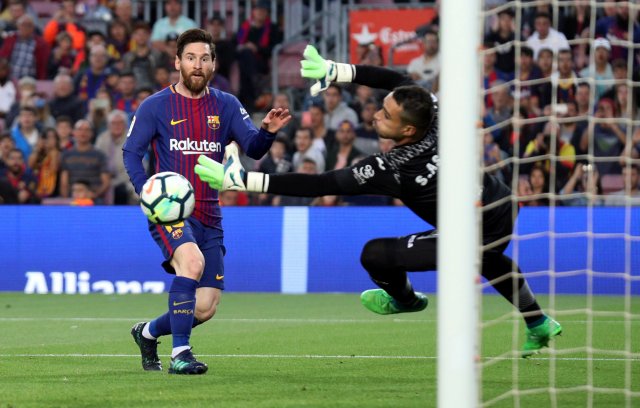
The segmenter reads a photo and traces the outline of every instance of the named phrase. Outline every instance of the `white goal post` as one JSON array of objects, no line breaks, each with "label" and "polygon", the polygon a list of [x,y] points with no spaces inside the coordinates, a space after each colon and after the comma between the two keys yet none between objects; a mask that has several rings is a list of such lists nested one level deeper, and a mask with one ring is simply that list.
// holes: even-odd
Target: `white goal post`
[{"label": "white goal post", "polygon": [[480,194],[479,175],[480,157],[478,149],[477,124],[480,110],[479,97],[480,76],[478,58],[481,13],[479,0],[443,1],[441,5],[441,34],[440,41],[441,63],[440,86],[440,109],[438,223],[439,230],[438,259],[438,398],[438,406],[462,408],[478,406],[479,400],[476,362],[478,337],[477,288],[476,284],[479,274],[479,212],[476,203]]}]

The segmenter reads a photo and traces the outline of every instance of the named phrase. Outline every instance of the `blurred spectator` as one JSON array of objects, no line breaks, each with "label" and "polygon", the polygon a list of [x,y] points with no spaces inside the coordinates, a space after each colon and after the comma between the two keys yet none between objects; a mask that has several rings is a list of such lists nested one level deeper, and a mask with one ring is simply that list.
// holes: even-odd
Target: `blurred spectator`
[{"label": "blurred spectator", "polygon": [[96,202],[103,203],[111,184],[111,176],[108,169],[107,161],[103,153],[95,149],[91,142],[93,136],[91,125],[88,120],[80,120],[75,124],[73,134],[75,142],[74,148],[63,152],[61,160],[60,187],[60,195],[63,197],[70,197],[71,191],[71,187],[77,180],[86,180],[90,185],[92,192],[91,198],[96,199]]},{"label": "blurred spectator", "polygon": [[366,44],[359,44],[357,53],[359,58],[356,63],[361,65],[380,66],[385,66],[384,57],[382,53],[382,48],[378,46],[373,43],[368,43]]},{"label": "blurred spectator", "polygon": [[29,165],[37,181],[36,194],[40,199],[53,196],[57,193],[58,174],[60,166],[61,155],[59,145],[59,139],[55,129],[49,128],[44,131],[43,137],[39,139],[29,159]]},{"label": "blurred spectator", "polygon": [[518,203],[519,207],[528,206],[537,206],[538,202],[528,197],[533,195],[531,184],[528,177],[521,176],[518,180],[517,191]]},{"label": "blurred spectator", "polygon": [[548,81],[539,84],[536,91],[541,111],[548,105],[550,105],[552,101],[552,93],[553,89],[552,82],[552,75],[554,74],[553,67],[553,60],[554,54],[552,50],[548,48],[541,48],[538,53],[537,64],[540,69],[541,75],[541,79],[547,79]]},{"label": "blurred spectator", "polygon": [[514,25],[514,13],[512,9],[503,9],[498,14],[497,28],[485,36],[484,42],[488,47],[497,48],[496,68],[501,71],[507,73],[513,73],[515,70],[515,47],[512,42],[515,40]]},{"label": "blurred spectator", "polygon": [[110,58],[119,62],[130,49],[131,41],[128,28],[126,24],[119,20],[113,20],[108,27],[107,52]]},{"label": "blurred spectator", "polygon": [[15,143],[10,133],[6,132],[0,134],[0,175],[6,167],[6,163],[9,154],[11,150],[15,149]]},{"label": "blurred spectator", "polygon": [[[9,79],[10,69],[7,58],[0,58],[0,120],[4,120],[9,112],[16,99],[17,91],[13,82]],[[6,124],[2,127],[0,121],[0,129],[2,129],[9,126],[11,124]]]},{"label": "blurred spectator", "polygon": [[[591,22],[591,9],[589,1],[579,1],[574,4],[569,5],[560,8],[562,18],[559,25],[559,30],[564,34],[568,41],[585,39],[589,38]],[[583,69],[589,63],[587,53],[589,44],[579,43],[571,45],[574,57],[574,63],[577,70]]]},{"label": "blurred spectator", "polygon": [[[166,38],[165,42],[165,46],[161,52],[162,60],[163,65],[167,67],[171,70],[175,70],[175,61],[177,53],[177,41],[178,37],[179,37],[177,33],[169,33]],[[216,49],[216,58],[218,57]]]},{"label": "blurred spectator", "polygon": [[309,107],[309,116],[308,114],[309,121],[308,125],[303,121],[302,126],[307,126],[311,128],[313,135],[313,145],[319,149],[325,154],[329,148],[331,148],[335,142],[335,131],[328,128],[325,124],[325,108],[321,105],[313,105]]},{"label": "blurred spectator", "polygon": [[6,162],[7,167],[2,178],[11,186],[17,199],[17,204],[30,204],[37,203],[38,199],[35,190],[37,185],[36,180],[29,169],[26,167],[23,152],[18,149],[12,149],[9,153]]},{"label": "blurred spectator", "polygon": [[64,116],[59,116],[56,120],[56,130],[59,140],[59,147],[61,151],[69,150],[73,148],[73,137],[72,139],[73,123],[74,123],[71,117],[62,115]]},{"label": "blurred spectator", "polygon": [[[525,148],[524,158],[530,158],[541,157],[533,166],[539,165],[542,166],[546,174],[554,174],[556,186],[564,185],[575,165],[576,155],[574,146],[569,143],[563,142],[558,133],[558,128],[554,126],[549,126],[537,135]],[[547,155],[555,155],[555,160],[551,161]],[[526,165],[521,165],[521,169],[525,170],[530,166]],[[555,148],[552,149],[552,145],[555,139]],[[532,183],[535,192],[535,185]]]},{"label": "blurred spectator", "polygon": [[13,126],[19,115],[21,108],[25,106],[31,106],[32,97],[36,92],[36,81],[34,78],[26,76],[21,78],[18,82],[18,100],[14,102],[6,116],[5,123],[7,128]]},{"label": "blurred spectator", "polygon": [[[501,150],[498,144],[494,142],[492,133],[488,132],[484,136],[484,150],[483,161],[485,167],[490,167],[502,162],[503,158],[506,157],[506,153]],[[488,173],[493,175],[503,182],[508,184],[506,177],[499,167],[491,171],[487,171]]]},{"label": "blurred spectator", "polygon": [[224,36],[225,30],[225,21],[219,13],[215,13],[207,22],[206,29],[212,36],[216,52],[216,72],[228,79],[230,79],[231,67],[235,60],[235,46],[231,39],[229,39]]},{"label": "blurred spectator", "polygon": [[[281,196],[276,196],[273,200],[273,206],[308,206],[314,201],[314,197],[303,197]],[[315,174],[319,174],[316,164],[313,159],[307,157],[303,159],[301,163],[296,167],[296,173],[313,175]]]},{"label": "blurred spectator", "polygon": [[84,49],[86,40],[84,28],[76,22],[75,5],[75,0],[63,0],[60,4],[60,8],[52,17],[44,27],[43,34],[44,39],[51,47],[55,46],[58,35],[63,32],[67,33],[71,39],[72,48],[78,52]]},{"label": "blurred spectator", "polygon": [[247,205],[246,193],[242,193],[237,191],[229,190],[219,192],[219,203],[221,207],[240,206]]},{"label": "blurred spectator", "polygon": [[117,92],[113,98],[113,108],[125,112],[131,118],[138,106],[135,93],[136,81],[133,73],[129,71],[122,71],[119,76],[119,80],[117,84]]},{"label": "blurred spectator", "polygon": [[129,122],[129,116],[123,110],[114,109],[108,115],[107,120],[108,126],[107,130],[99,135],[96,140],[95,147],[97,150],[103,153],[107,160],[107,167],[113,177],[111,184],[113,191],[113,203],[117,205],[126,205],[136,203],[137,196],[130,181],[123,163],[122,147],[126,139],[126,135]]},{"label": "blurred spectator", "polygon": [[323,196],[315,198],[309,205],[312,206],[326,207],[330,207],[343,206],[344,204],[339,196],[333,195]]},{"label": "blurred spectator", "polygon": [[353,123],[347,120],[343,120],[339,125],[336,132],[336,143],[327,151],[326,158],[326,163],[325,170],[331,170],[340,169],[349,166],[356,157],[364,155],[354,146],[355,138],[355,127]]},{"label": "blurred spectator", "polygon": [[[153,94],[154,92],[152,88],[148,88],[144,87],[140,88],[136,91],[136,95],[137,101],[138,106],[147,98]],[[177,83],[177,81],[172,81],[172,83]]]},{"label": "blurred spectator", "polygon": [[131,0],[116,0],[114,10],[114,19],[124,24],[128,33],[132,32],[135,24],[138,20],[134,14]]},{"label": "blurred spectator", "polygon": [[[0,30],[4,33],[8,34],[13,33],[17,31],[17,20],[24,15],[27,14],[27,2],[24,0],[9,0],[7,6],[5,10],[2,14],[0,22]],[[36,16],[32,15],[34,18],[34,22]]]},{"label": "blurred spectator", "polygon": [[52,79],[60,73],[75,75],[77,69],[81,64],[85,54],[76,50],[72,46],[72,40],[70,35],[66,32],[60,32],[56,38],[55,45],[48,63],[47,72],[47,78]]},{"label": "blurred spectator", "polygon": [[89,101],[89,111],[86,117],[89,120],[96,135],[101,133],[107,129],[107,116],[112,108],[112,103],[110,93],[105,89],[100,89],[95,98]]},{"label": "blurred spectator", "polygon": [[[259,163],[257,169],[258,171],[266,174],[279,173],[287,173],[293,170],[293,166],[287,154],[288,146],[288,139],[286,136],[279,134],[275,139],[268,153]],[[271,206],[274,196],[269,194],[259,194],[257,204]]]},{"label": "blurred spectator", "polygon": [[[509,92],[509,88],[503,81],[495,81],[493,89],[491,93],[493,104],[487,110],[483,120],[483,124],[485,128],[491,127],[511,119],[513,114],[512,105],[512,99]],[[493,130],[492,135],[493,141],[499,145],[502,150],[511,151],[511,142],[509,139],[510,129],[507,125]]]},{"label": "blurred spectator", "polygon": [[326,113],[324,118],[326,127],[330,129],[336,130],[343,121],[348,121],[354,124],[358,124],[358,117],[355,111],[349,107],[343,100],[343,90],[341,86],[332,83],[323,93],[323,97],[325,110]]},{"label": "blurred spectator", "polygon": [[[615,174],[620,172],[620,166],[618,162],[618,158],[623,151],[626,140],[626,126],[621,124],[598,121],[593,128],[593,134],[588,127],[584,131],[580,143],[580,151],[592,153],[596,157],[607,157],[611,160],[603,161],[598,161],[596,164],[601,175]],[[601,120],[615,118],[615,107],[613,99],[603,98],[598,103],[594,117]]]},{"label": "blurred spectator", "polygon": [[[510,81],[514,77],[495,68],[496,56],[495,50],[491,49],[485,49],[483,59],[483,85],[485,90],[488,90],[498,84]],[[485,97],[485,107],[490,109],[493,105],[492,93],[488,93]]]},{"label": "blurred spectator", "polygon": [[313,160],[315,164],[318,173],[323,173],[325,170],[325,160],[322,151],[312,144],[312,131],[308,128],[304,127],[297,130],[296,132],[294,141],[296,150],[293,156],[293,167],[297,168],[301,165],[305,158],[309,158]]},{"label": "blurred spectator", "polygon": [[20,110],[18,121],[11,131],[12,136],[17,148],[23,153],[23,157],[29,157],[40,136],[38,128],[36,126],[36,108],[29,106],[23,106]]},{"label": "blurred spectator", "polygon": [[127,53],[123,58],[123,64],[125,69],[133,73],[137,87],[148,87],[153,88],[154,84],[154,78],[155,68],[162,65],[166,65],[166,58],[161,52],[151,48],[149,45],[149,26],[145,23],[137,23],[134,28],[132,35],[135,45],[135,49]]},{"label": "blurred spectator", "polygon": [[81,100],[86,101],[93,99],[96,95],[98,90],[102,87],[106,80],[109,70],[108,65],[109,59],[105,45],[93,45],[90,50],[89,59],[89,66],[80,71],[75,77],[74,84],[76,94]]},{"label": "blurred spectator", "polygon": [[591,113],[590,106],[590,102],[591,98],[590,93],[590,86],[587,82],[582,82],[577,85],[575,100],[577,107],[577,116],[586,116]]},{"label": "blurred spectator", "polygon": [[53,81],[53,90],[54,88],[53,98],[49,103],[50,111],[55,120],[62,116],[70,117],[73,122],[74,123],[86,115],[86,109],[84,101],[81,100],[74,91],[72,78],[66,74],[58,74]]},{"label": "blurred spectator", "polygon": [[620,156],[620,162],[621,166],[625,166],[628,159],[636,159],[640,158],[640,127],[637,127],[634,132],[632,136],[632,140],[625,144],[624,150]]},{"label": "blurred spectator", "polygon": [[94,195],[89,182],[85,180],[77,180],[72,183],[71,188],[71,198],[70,205],[77,206],[90,206],[94,205],[93,195]]},{"label": "blurred spectator", "polygon": [[288,124],[279,131],[287,135],[286,136],[290,142],[294,139],[296,132],[300,127],[300,121],[297,116],[293,113],[294,111],[293,107],[291,106],[290,99],[287,93],[281,92],[276,94],[273,100],[272,108],[275,109],[281,108],[284,109],[288,109],[292,114],[292,118]]},{"label": "blurred spectator", "polygon": [[558,54],[558,64],[557,71],[551,75],[552,85],[556,90],[556,103],[566,103],[575,100],[575,95],[578,78],[573,69],[573,64],[572,55],[570,50],[561,50]]},{"label": "blurred spectator", "polygon": [[29,14],[25,14],[17,20],[18,31],[5,39],[0,50],[0,57],[6,57],[10,62],[12,79],[17,80],[25,76],[29,76],[39,79],[47,79],[47,66],[50,53],[50,48],[46,42],[40,36],[35,33],[34,19]]},{"label": "blurred spectator", "polygon": [[185,31],[192,28],[197,28],[197,24],[191,19],[184,15],[182,11],[182,2],[178,0],[169,0],[165,2],[164,6],[166,17],[159,19],[154,23],[151,35],[151,40],[155,49],[162,50],[164,46],[164,42],[168,34],[173,33],[181,34]]},{"label": "blurred spectator", "polygon": [[251,10],[251,17],[242,23],[237,32],[237,59],[240,72],[240,86],[238,97],[244,107],[250,111],[254,110],[254,104],[261,91],[261,83],[263,76],[270,73],[270,59],[272,50],[279,40],[279,35],[277,27],[271,20],[269,16],[272,2],[265,0],[259,0]]},{"label": "blurred spectator", "polygon": [[154,90],[157,91],[161,90],[171,85],[169,68],[166,66],[159,66],[155,68],[154,79],[155,83]]},{"label": "blurred spectator", "polygon": [[[566,104],[566,112],[562,113],[558,111],[557,115],[559,120],[558,122],[559,130],[559,137],[563,142],[572,144],[575,147],[580,144],[580,140],[582,136],[582,133],[588,122],[578,120],[578,104],[574,101]],[[551,126],[549,121],[547,126]]]},{"label": "blurred spectator", "polygon": [[[539,68],[534,62],[532,49],[526,46],[522,46],[519,58],[520,75],[519,78],[521,82],[528,81],[533,81],[541,78],[542,74]],[[541,107],[539,106],[538,89],[538,85],[531,85],[521,84],[520,91],[517,95],[518,99],[529,98],[528,103],[527,110],[537,116],[541,115]]]},{"label": "blurred spectator", "polygon": [[[541,195],[549,193],[548,177],[544,169],[541,165],[534,165],[529,172],[529,176],[528,180],[531,187],[531,195]],[[548,198],[544,197],[540,197],[538,198],[529,200],[529,206],[548,206],[549,202]]]},{"label": "blurred spectator", "polygon": [[535,27],[536,31],[527,39],[526,43],[534,51],[534,58],[537,59],[539,51],[543,48],[549,48],[553,53],[557,53],[561,50],[569,50],[570,48],[569,44],[565,35],[551,27],[551,18],[549,14],[540,11],[535,18]]},{"label": "blurred spectator", "polygon": [[[619,82],[626,81],[629,79],[629,73],[628,71],[627,60],[617,59],[611,63],[613,75],[613,79]],[[606,98],[614,100],[616,96],[615,85],[611,85],[601,96],[600,98]]]},{"label": "blurred spectator", "polygon": [[[635,15],[630,22],[628,2],[617,0],[615,16],[606,16],[597,20],[595,32],[596,37],[604,37],[610,40],[613,44],[611,51],[611,59],[622,59],[626,61],[628,53],[627,47],[622,45],[625,42],[631,42],[636,44],[640,43],[640,24],[635,19]],[[638,63],[633,57],[636,67]]]},{"label": "blurred spectator", "polygon": [[440,71],[439,46],[437,33],[429,30],[423,35],[423,47],[424,51],[422,55],[412,59],[407,67],[407,71],[410,76],[422,86],[428,89],[433,88],[433,82]]},{"label": "blurred spectator", "polygon": [[633,97],[633,94],[630,94],[628,85],[625,83],[614,85],[615,93],[615,107],[616,117],[634,120],[638,119],[638,116],[636,102]]},{"label": "blurred spectator", "polygon": [[375,113],[379,110],[379,105],[376,100],[370,99],[364,103],[360,116],[360,124],[356,128],[356,137],[359,139],[364,139],[373,140],[377,142],[378,138],[378,135],[373,125],[373,117]]},{"label": "blurred spectator", "polygon": [[31,96],[28,106],[34,107],[36,111],[36,127],[39,129],[43,129],[55,126],[55,122],[54,118],[50,115],[50,110],[44,95],[40,93],[36,93]]},{"label": "blurred spectator", "polygon": [[621,172],[625,186],[623,190],[612,192],[605,199],[605,204],[613,206],[623,206],[627,205],[634,206],[640,206],[640,166],[633,164],[629,166],[623,166]]},{"label": "blurred spectator", "polygon": [[613,71],[609,63],[609,59],[611,48],[611,46],[608,40],[604,38],[599,38],[593,41],[594,64],[584,68],[580,72],[580,77],[585,78],[591,78],[595,80],[595,96],[596,100],[600,98],[605,91],[610,87],[610,84],[604,81],[613,80]]},{"label": "blurred spectator", "polygon": [[[575,168],[571,176],[567,182],[559,192],[558,200],[565,206],[589,206],[587,205],[599,206],[603,204],[603,199],[600,197],[603,193],[599,173],[596,167],[590,164],[578,164]],[[577,197],[571,198],[564,197],[568,194],[584,193]]]}]

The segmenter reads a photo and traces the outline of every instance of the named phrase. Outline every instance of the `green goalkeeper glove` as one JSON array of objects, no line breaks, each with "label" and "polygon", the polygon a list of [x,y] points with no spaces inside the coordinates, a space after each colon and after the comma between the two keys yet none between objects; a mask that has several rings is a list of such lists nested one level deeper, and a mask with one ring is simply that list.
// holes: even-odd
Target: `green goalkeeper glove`
[{"label": "green goalkeeper glove", "polygon": [[338,63],[331,60],[326,60],[320,56],[316,48],[311,45],[307,45],[304,51],[303,55],[305,59],[301,61],[301,77],[319,80],[311,86],[310,91],[311,95],[314,96],[327,89],[331,82],[352,82],[355,75],[355,68],[352,64]]},{"label": "green goalkeeper glove", "polygon": [[200,155],[198,158],[198,164],[195,165],[194,170],[200,179],[201,180],[209,185],[212,189],[221,190],[222,188],[222,183],[224,176],[224,166],[212,159],[204,155]]},{"label": "green goalkeeper glove", "polygon": [[225,147],[225,155],[226,163],[223,165],[211,159],[204,155],[200,155],[195,170],[201,180],[207,183],[211,188],[222,191],[228,190],[258,192],[265,192],[268,185],[269,176],[259,172],[246,172],[240,163],[238,149],[235,143],[231,143]]}]

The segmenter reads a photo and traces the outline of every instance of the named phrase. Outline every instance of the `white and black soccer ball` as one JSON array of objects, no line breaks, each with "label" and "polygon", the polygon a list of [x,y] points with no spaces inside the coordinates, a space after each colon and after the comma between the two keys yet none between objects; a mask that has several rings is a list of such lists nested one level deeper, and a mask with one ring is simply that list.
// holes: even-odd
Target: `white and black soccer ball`
[{"label": "white and black soccer ball", "polygon": [[160,172],[149,178],[144,185],[140,197],[140,205],[143,212],[151,222],[164,225],[177,223],[189,217],[193,212],[195,205],[195,195],[193,187],[187,179],[180,174],[173,172]]}]

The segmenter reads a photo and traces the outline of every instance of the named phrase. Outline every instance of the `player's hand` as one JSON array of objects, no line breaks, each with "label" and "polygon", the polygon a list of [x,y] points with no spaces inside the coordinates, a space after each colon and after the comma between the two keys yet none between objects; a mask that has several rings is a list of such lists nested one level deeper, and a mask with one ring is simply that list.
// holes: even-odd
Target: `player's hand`
[{"label": "player's hand", "polygon": [[292,117],[288,109],[279,108],[277,109],[271,109],[262,121],[262,128],[272,133],[276,133],[288,123],[292,118]]},{"label": "player's hand", "polygon": [[224,166],[216,161],[204,155],[200,155],[198,158],[198,164],[195,165],[194,170],[200,179],[201,180],[209,185],[212,189],[221,190],[224,177]]},{"label": "player's hand", "polygon": [[351,82],[354,75],[354,69],[351,64],[337,63],[331,60],[326,60],[320,55],[315,47],[311,45],[307,45],[304,51],[303,55],[305,59],[301,61],[301,76],[305,78],[314,79],[318,80],[315,84],[311,86],[310,91],[311,95],[314,96],[327,89],[331,82]]},{"label": "player's hand", "polygon": [[224,167],[224,176],[222,184],[222,190],[246,191],[246,172],[239,160],[239,154],[237,146],[235,143],[231,143],[226,146],[224,156],[226,161]]}]

